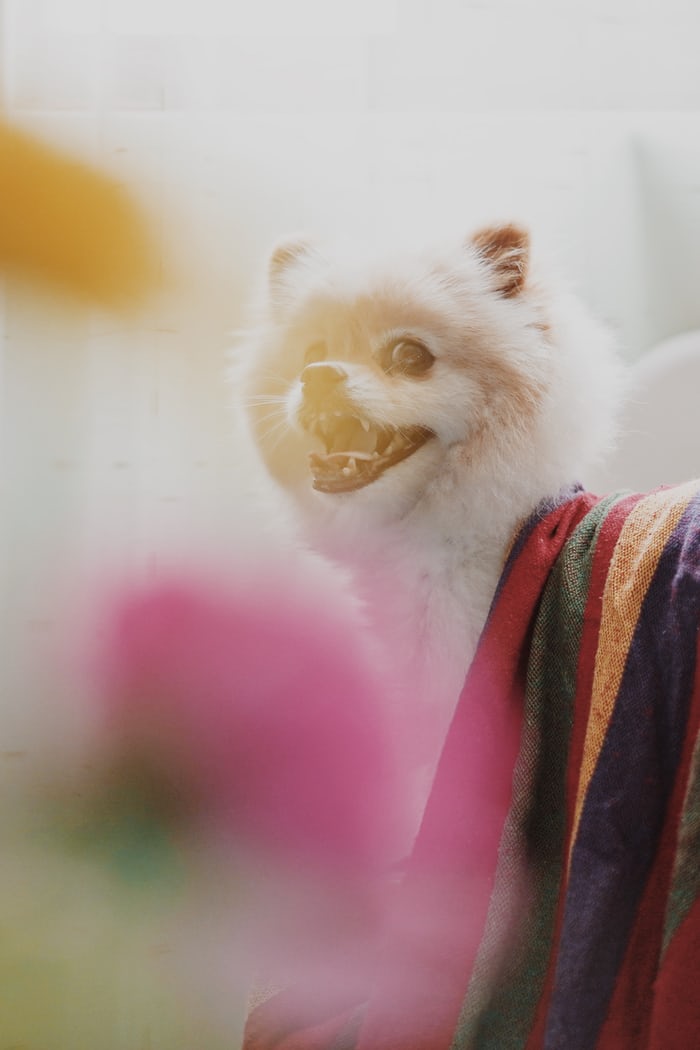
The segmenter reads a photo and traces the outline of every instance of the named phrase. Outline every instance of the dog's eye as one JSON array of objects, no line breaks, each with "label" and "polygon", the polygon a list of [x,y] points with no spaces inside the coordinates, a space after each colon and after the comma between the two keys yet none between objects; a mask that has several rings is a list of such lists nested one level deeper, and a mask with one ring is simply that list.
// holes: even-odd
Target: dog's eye
[{"label": "dog's eye", "polygon": [[325,342],[319,341],[309,346],[306,351],[304,357],[304,367],[310,364],[320,362],[325,360],[327,355],[327,348]]},{"label": "dog's eye", "polygon": [[431,367],[435,359],[428,349],[421,343],[415,340],[402,339],[388,346],[384,351],[382,365],[385,371],[391,375],[419,376],[425,374]]}]

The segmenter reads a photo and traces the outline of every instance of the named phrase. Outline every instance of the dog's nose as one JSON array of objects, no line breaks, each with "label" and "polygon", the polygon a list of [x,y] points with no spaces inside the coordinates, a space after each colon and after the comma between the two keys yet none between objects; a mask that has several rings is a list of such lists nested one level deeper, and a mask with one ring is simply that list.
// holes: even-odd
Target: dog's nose
[{"label": "dog's nose", "polygon": [[348,376],[341,366],[326,362],[315,362],[306,366],[301,374],[301,380],[304,396],[313,402],[321,404],[332,395]]}]

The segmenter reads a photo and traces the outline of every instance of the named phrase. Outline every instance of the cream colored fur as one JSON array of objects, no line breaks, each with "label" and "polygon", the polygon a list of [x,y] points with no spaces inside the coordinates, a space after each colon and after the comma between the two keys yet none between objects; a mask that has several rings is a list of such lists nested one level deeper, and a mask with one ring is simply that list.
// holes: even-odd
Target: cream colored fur
[{"label": "cream colored fur", "polygon": [[[376,260],[356,255],[340,259],[298,240],[278,247],[270,263],[269,288],[261,318],[248,341],[248,387],[254,431],[268,468],[293,499],[303,532],[314,548],[351,569],[357,592],[366,603],[372,628],[389,655],[397,688],[411,699],[414,715],[425,719],[425,765],[429,775],[477,644],[511,539],[519,525],[542,499],[584,476],[611,441],[619,374],[609,336],[566,289],[540,278],[532,268],[527,233],[511,225],[481,231],[466,242],[436,252]],[[314,491],[306,454],[319,443],[300,426],[301,374],[306,350],[323,341],[328,361],[343,363],[346,395],[373,423],[427,427],[436,435],[412,455],[360,490],[336,495]],[[405,335],[417,337],[436,358],[431,370],[419,378],[387,376],[378,365],[376,353],[387,340]]]}]

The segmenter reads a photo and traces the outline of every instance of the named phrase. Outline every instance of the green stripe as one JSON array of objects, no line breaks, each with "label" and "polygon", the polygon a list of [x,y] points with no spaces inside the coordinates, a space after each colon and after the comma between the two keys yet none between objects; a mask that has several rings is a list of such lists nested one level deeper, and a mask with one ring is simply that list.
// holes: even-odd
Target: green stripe
[{"label": "green stripe", "polygon": [[679,825],[677,851],[666,913],[662,947],[662,956],[678,928],[688,912],[700,895],[700,865],[697,860],[700,855],[700,739],[695,745],[689,772],[689,782]]},{"label": "green stripe", "polygon": [[[566,775],[575,701],[577,668],[591,569],[600,530],[611,508],[624,496],[617,494],[605,498],[580,522],[558,557],[545,588],[535,623],[527,670],[523,738],[514,776],[513,802],[501,842],[496,880],[483,940],[451,1050],[464,1050],[475,1045],[481,1050],[520,1050],[527,1042],[547,970],[565,859],[566,807]],[[513,929],[504,945],[502,932],[507,926]],[[529,896],[530,906],[523,906],[522,892]],[[513,887],[520,887],[519,899],[513,899]],[[493,947],[501,942],[501,961]]]}]

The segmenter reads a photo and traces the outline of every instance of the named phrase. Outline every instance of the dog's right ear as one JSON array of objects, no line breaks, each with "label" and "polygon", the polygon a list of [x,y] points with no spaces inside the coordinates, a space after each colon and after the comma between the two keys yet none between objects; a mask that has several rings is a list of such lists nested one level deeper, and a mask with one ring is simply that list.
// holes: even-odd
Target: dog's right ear
[{"label": "dog's right ear", "polygon": [[529,264],[530,246],[530,237],[528,231],[522,227],[513,223],[488,226],[471,235],[469,242],[470,247],[475,248],[492,277],[495,289],[503,298],[510,298],[518,295],[522,290],[526,282]]},{"label": "dog's right ear", "polygon": [[302,235],[281,240],[273,249],[268,264],[268,292],[271,305],[274,309],[282,308],[294,298],[295,278],[299,278],[299,271],[308,265],[317,256],[310,240]]}]

